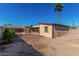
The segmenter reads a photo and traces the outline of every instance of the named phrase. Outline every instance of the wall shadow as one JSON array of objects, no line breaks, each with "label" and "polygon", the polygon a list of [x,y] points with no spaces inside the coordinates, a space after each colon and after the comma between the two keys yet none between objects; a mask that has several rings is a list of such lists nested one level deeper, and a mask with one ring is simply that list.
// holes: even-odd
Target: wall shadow
[{"label": "wall shadow", "polygon": [[18,53],[21,54],[23,56],[44,56],[42,54],[32,47],[32,45],[30,45],[17,35],[15,35],[16,40],[14,41],[17,42],[24,42],[22,44],[24,48],[23,49],[24,51]]}]

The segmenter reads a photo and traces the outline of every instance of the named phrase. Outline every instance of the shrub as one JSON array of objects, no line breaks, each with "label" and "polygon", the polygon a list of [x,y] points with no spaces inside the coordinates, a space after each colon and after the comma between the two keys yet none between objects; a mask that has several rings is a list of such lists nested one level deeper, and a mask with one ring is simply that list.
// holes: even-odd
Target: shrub
[{"label": "shrub", "polygon": [[3,33],[3,38],[1,43],[4,44],[11,43],[12,41],[13,36],[14,38],[14,33],[12,29],[10,28],[5,28],[4,32]]}]

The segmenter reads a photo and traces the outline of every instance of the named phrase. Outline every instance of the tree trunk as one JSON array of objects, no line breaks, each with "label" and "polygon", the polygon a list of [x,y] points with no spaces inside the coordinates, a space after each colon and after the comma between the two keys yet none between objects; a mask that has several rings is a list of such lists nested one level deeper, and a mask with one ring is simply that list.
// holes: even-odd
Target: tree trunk
[{"label": "tree trunk", "polygon": [[58,24],[60,24],[60,12],[58,12]]},{"label": "tree trunk", "polygon": [[[60,24],[60,12],[58,12],[58,24]],[[58,36],[60,36],[60,27],[58,27]]]}]

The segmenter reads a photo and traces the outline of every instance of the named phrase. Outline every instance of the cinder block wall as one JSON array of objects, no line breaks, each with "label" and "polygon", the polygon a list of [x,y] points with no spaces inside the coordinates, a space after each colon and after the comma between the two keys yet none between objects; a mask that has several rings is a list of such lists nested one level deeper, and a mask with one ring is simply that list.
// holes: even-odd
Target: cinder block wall
[{"label": "cinder block wall", "polygon": [[[56,25],[54,28],[54,37],[62,36],[68,34],[69,32],[69,30],[58,30],[58,31],[55,29]],[[62,28],[64,28],[63,26]],[[58,27],[58,26],[57,25],[57,27]],[[59,33],[58,34],[58,32],[59,32]]]},{"label": "cinder block wall", "polygon": [[[54,31],[55,33],[54,32],[54,37],[62,36],[68,34],[69,32],[68,31]],[[59,36],[58,33],[58,32],[59,32]]]},{"label": "cinder block wall", "polygon": [[3,36],[4,27],[3,29],[3,27],[0,27],[0,41]]}]

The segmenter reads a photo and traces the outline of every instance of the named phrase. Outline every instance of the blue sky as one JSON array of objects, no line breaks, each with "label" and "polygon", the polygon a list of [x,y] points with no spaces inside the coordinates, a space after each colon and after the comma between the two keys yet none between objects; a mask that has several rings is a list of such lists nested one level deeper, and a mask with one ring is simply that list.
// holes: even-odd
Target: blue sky
[{"label": "blue sky", "polygon": [[[40,3],[42,4],[38,3],[34,4],[35,3],[15,3],[17,4],[12,3],[8,4],[9,3],[0,3],[0,25],[6,24],[21,25],[36,25],[40,22],[53,23],[57,23],[58,22],[57,18],[58,20],[57,16],[57,12],[54,11],[54,8],[56,4],[54,3],[49,4],[51,3]],[[75,21],[75,27],[77,25],[78,27],[79,23],[79,4],[73,4],[69,3],[71,4],[66,3],[68,4],[63,4],[64,7],[61,13],[61,16],[60,23],[66,25],[72,26],[73,22],[73,18]]]}]

